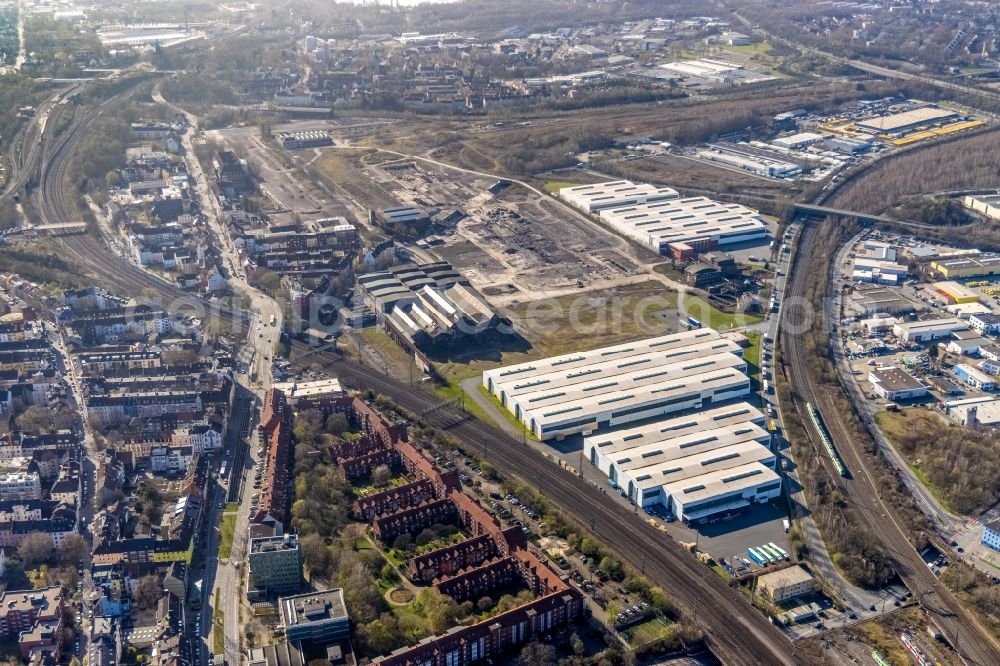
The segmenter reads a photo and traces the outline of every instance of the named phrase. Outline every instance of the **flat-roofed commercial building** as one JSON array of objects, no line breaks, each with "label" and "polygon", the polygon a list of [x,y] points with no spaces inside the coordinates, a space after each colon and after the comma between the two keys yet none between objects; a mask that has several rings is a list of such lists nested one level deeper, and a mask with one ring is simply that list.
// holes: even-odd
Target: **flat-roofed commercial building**
[{"label": "flat-roofed commercial building", "polygon": [[663,494],[670,499],[667,508],[687,524],[694,525],[739,512],[755,504],[766,504],[781,495],[782,482],[780,476],[772,469],[758,462],[752,462],[740,466],[717,470],[692,479],[674,482],[663,486]]},{"label": "flat-roofed commercial building", "polygon": [[680,198],[678,193],[675,189],[644,183],[636,183],[626,180],[618,180],[563,188],[559,190],[559,197],[568,203],[588,213],[597,213],[606,209]]},{"label": "flat-roofed commercial building", "polygon": [[729,244],[767,237],[767,227],[757,211],[738,204],[718,202],[704,197],[690,197],[680,199],[607,209],[601,212],[600,217],[603,222],[617,232],[661,254],[669,254],[672,245],[686,245],[696,251],[706,250]]},{"label": "flat-roofed commercial building", "polygon": [[931,286],[947,300],[952,303],[960,304],[975,303],[979,301],[979,295],[972,289],[960,283],[951,280],[945,281],[934,282]]},{"label": "flat-roofed commercial building", "polygon": [[948,401],[943,404],[943,411],[954,420],[965,426],[982,426],[994,428],[1000,427],[1000,398],[989,396],[981,396],[979,397]]},{"label": "flat-roofed commercial building", "polygon": [[601,427],[615,426],[689,409],[700,409],[712,403],[750,395],[750,385],[740,345],[711,329],[699,329],[675,334],[497,368],[483,373],[483,385],[541,440],[589,432]]},{"label": "flat-roofed commercial building", "polygon": [[854,125],[862,132],[892,134],[901,133],[924,126],[958,119],[958,114],[950,110],[930,106],[926,106],[898,113],[871,117],[858,122]]},{"label": "flat-roofed commercial building", "polygon": [[349,635],[350,623],[342,589],[336,588],[329,590],[279,598],[279,607],[282,625],[288,642],[304,641],[316,645],[324,645],[346,639]]},{"label": "flat-roofed commercial building", "polygon": [[907,342],[926,342],[951,336],[954,332],[968,328],[967,324],[959,318],[946,318],[926,320],[900,322],[893,327],[893,335],[900,340]]},{"label": "flat-roofed commercial building", "polygon": [[765,502],[780,494],[780,481],[774,472],[775,455],[767,446],[771,435],[764,429],[765,416],[747,403],[737,403],[694,414],[663,420],[586,437],[584,449],[591,463],[600,469],[635,502],[644,507],[662,505],[687,523],[702,522],[723,513],[732,513],[760,502]]},{"label": "flat-roofed commercial building", "polygon": [[980,253],[961,257],[935,260],[931,264],[931,268],[944,277],[951,279],[995,275],[1000,274],[1000,253]]},{"label": "flat-roofed commercial building", "polygon": [[868,379],[872,386],[874,393],[887,400],[892,401],[911,399],[921,397],[927,394],[927,388],[917,379],[901,368],[877,368],[870,371]]},{"label": "flat-roofed commercial building", "polygon": [[898,292],[890,288],[878,287],[870,288],[860,287],[851,295],[850,308],[862,316],[868,317],[878,313],[893,315],[906,313],[914,310],[914,304]]},{"label": "flat-roofed commercial building", "polygon": [[997,384],[997,378],[990,375],[982,371],[975,367],[965,363],[961,363],[953,366],[952,371],[960,380],[978,390],[983,391],[992,391],[996,390]]},{"label": "flat-roofed commercial building", "polygon": [[815,582],[812,576],[798,564],[784,569],[760,576],[757,580],[757,590],[765,594],[775,603],[780,603],[797,596],[812,592],[815,586]]}]

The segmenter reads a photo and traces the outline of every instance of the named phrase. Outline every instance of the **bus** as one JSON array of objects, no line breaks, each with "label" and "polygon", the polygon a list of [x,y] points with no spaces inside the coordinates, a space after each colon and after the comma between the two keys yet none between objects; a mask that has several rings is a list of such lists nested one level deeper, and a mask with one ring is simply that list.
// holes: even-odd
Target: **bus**
[{"label": "bus", "polygon": [[751,559],[754,562],[760,567],[766,566],[767,562],[762,556],[758,554],[756,550],[752,548],[747,548],[747,554]]},{"label": "bus", "polygon": [[777,552],[782,559],[787,560],[789,559],[788,552],[778,546],[772,542],[766,544],[773,550]]},{"label": "bus", "polygon": [[767,559],[771,562],[776,562],[780,560],[777,554],[770,549],[767,545],[760,545],[756,547],[757,551],[763,555]]},{"label": "bus", "polygon": [[220,468],[219,475],[222,478],[226,477],[228,461],[223,461]]}]

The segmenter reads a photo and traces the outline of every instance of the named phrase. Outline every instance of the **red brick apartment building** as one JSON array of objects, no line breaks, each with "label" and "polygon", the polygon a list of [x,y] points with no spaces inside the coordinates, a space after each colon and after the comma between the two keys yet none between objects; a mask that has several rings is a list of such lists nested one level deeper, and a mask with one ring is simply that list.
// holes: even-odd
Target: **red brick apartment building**
[{"label": "red brick apartment building", "polygon": [[458,600],[473,599],[520,582],[537,596],[533,601],[470,626],[461,626],[374,660],[378,666],[464,666],[515,647],[580,617],[585,612],[581,593],[529,550],[523,533],[517,528],[502,529],[501,522],[462,489],[457,472],[441,470],[408,440],[405,426],[388,424],[380,414],[360,399],[345,398],[342,409],[365,435],[359,440],[338,443],[329,449],[332,458],[358,478],[369,475],[374,467],[388,460],[418,479],[405,485],[358,500],[354,507],[355,514],[371,521],[374,534],[387,544],[404,532],[412,534],[432,524],[456,522],[471,536],[467,540],[416,556],[408,563],[407,572],[414,581],[429,584]]},{"label": "red brick apartment building", "polygon": [[64,614],[64,602],[62,589],[59,585],[42,589],[18,591],[9,591],[0,596],[0,640],[14,639],[18,641],[22,658],[27,659],[33,650],[38,648],[49,649],[57,654],[62,641],[62,622]]}]

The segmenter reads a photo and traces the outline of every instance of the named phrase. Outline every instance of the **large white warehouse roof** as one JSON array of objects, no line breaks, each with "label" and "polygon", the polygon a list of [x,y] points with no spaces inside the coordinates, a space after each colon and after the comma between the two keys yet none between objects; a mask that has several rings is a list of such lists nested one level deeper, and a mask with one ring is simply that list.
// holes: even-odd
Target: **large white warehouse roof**
[{"label": "large white warehouse roof", "polygon": [[725,399],[749,393],[749,381],[744,373],[746,366],[740,346],[711,329],[699,329],[620,345],[498,368],[483,373],[483,384],[520,420],[541,438],[591,431],[602,425],[615,425],[684,409],[699,407],[706,401]]},{"label": "large white warehouse roof", "polygon": [[646,203],[679,198],[679,194],[675,189],[644,183],[636,183],[624,180],[561,188],[558,195],[565,201],[589,213],[595,213],[601,210],[641,203]]},{"label": "large white warehouse roof", "polygon": [[694,247],[711,247],[763,237],[767,234],[767,227],[757,211],[738,204],[718,202],[704,197],[687,198],[608,209],[601,212],[600,218],[614,230],[662,254],[671,243],[685,243]]},{"label": "large white warehouse roof", "polygon": [[662,503],[681,518],[689,522],[713,514],[744,507],[758,500],[758,496],[771,498],[781,491],[774,471],[775,455],[766,445],[771,435],[762,427],[766,418],[759,410],[746,403],[737,403],[643,425],[585,437],[584,448],[589,460],[625,491],[628,496],[643,506]]}]

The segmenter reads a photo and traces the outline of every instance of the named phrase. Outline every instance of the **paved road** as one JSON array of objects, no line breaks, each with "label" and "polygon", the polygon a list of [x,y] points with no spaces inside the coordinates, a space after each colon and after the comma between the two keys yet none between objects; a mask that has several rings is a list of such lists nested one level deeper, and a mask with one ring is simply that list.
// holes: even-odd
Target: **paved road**
[{"label": "paved road", "polygon": [[[251,432],[256,409],[271,382],[274,349],[280,339],[283,323],[283,314],[281,305],[249,284],[242,268],[238,263],[235,245],[227,227],[221,221],[222,212],[194,151],[193,137],[197,134],[198,117],[166,101],[157,85],[152,93],[154,100],[185,116],[191,128],[181,137],[189,173],[195,182],[194,188],[204,215],[227,269],[229,285],[250,304],[251,315],[247,341],[239,357],[247,362],[236,378],[241,387],[243,411],[238,421],[235,415],[229,431],[234,435],[225,448],[231,465],[225,500],[238,503],[232,551],[228,558],[215,560],[214,586],[210,587],[223,601],[225,615],[223,628],[225,657],[228,664],[235,666],[241,663],[243,655],[242,640],[243,583],[244,567],[254,491],[246,489],[257,460],[255,453],[257,447],[256,432]],[[207,661],[209,648],[206,642],[203,657]]]},{"label": "paved road", "polygon": [[[953,514],[941,505],[937,499],[918,478],[902,456],[877,426],[872,403],[865,397],[852,370],[845,346],[846,338],[838,334],[831,336],[834,357],[841,380],[841,384],[847,388],[850,398],[859,411],[863,422],[883,453],[898,473],[899,477],[915,499],[918,506],[937,528],[939,532],[949,532],[958,528],[967,518]],[[842,287],[850,282],[836,276],[833,281],[832,298],[828,302],[827,321],[838,321],[847,315],[843,308]],[[839,275],[838,267],[843,266],[856,242],[869,232],[865,231],[850,239],[841,246],[832,264],[834,274]]]}]

